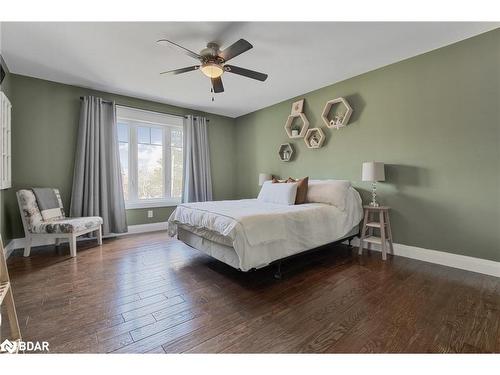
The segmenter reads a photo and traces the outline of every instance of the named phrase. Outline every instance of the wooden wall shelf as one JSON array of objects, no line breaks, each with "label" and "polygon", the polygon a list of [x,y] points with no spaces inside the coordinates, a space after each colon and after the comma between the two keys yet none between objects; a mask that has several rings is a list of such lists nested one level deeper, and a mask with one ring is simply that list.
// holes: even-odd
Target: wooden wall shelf
[{"label": "wooden wall shelf", "polygon": [[[289,138],[303,138],[305,135],[309,127],[309,122],[307,118],[304,113],[296,113],[298,114],[293,114],[289,115],[285,124],[285,130]],[[297,135],[292,135],[292,127],[293,123],[296,118],[299,118],[302,122],[302,126],[300,127],[299,134]]]},{"label": "wooden wall shelf", "polygon": [[309,149],[317,149],[322,147],[325,140],[325,136],[321,128],[310,128],[306,133],[305,138],[304,136],[304,141],[306,145]]},{"label": "wooden wall shelf", "polygon": [[[347,100],[341,97],[331,100],[326,103],[321,117],[328,128],[339,129],[347,125],[352,114],[353,110],[347,101]],[[345,111],[334,115],[335,116],[330,116],[330,112],[333,110],[331,109],[338,106],[344,107]]]},{"label": "wooden wall shelf", "polygon": [[293,155],[294,151],[292,145],[289,143],[285,143],[280,145],[278,153],[280,160],[283,161],[287,162],[290,161]]}]

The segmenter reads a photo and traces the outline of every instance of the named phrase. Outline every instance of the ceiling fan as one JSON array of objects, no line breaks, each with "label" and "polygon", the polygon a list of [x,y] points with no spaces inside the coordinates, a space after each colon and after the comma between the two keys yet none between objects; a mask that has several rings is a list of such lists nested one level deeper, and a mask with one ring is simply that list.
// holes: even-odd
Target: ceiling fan
[{"label": "ceiling fan", "polygon": [[161,74],[170,74],[175,75],[200,69],[204,74],[211,79],[213,92],[218,93],[224,92],[224,89],[221,77],[224,72],[236,74],[261,81],[265,81],[269,75],[232,65],[227,64],[227,61],[249,50],[254,47],[248,41],[241,39],[225,49],[221,51],[219,46],[216,42],[211,42],[198,54],[169,40],[161,39],[157,43],[174,47],[189,56],[199,60],[200,65],[195,65],[188,67],[172,70],[160,73]]}]

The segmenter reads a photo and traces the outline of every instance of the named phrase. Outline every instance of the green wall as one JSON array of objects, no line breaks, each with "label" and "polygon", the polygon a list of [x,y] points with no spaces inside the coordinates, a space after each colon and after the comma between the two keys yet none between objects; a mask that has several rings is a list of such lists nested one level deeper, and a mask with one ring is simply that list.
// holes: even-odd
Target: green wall
[{"label": "green wall", "polygon": [[[215,199],[255,197],[258,191],[257,180],[259,171],[284,176],[350,179],[361,193],[366,202],[369,198],[369,184],[360,181],[361,162],[371,160],[385,161],[387,181],[379,184],[380,201],[393,207],[391,213],[395,242],[426,248],[500,261],[500,95],[500,29],[329,86],[235,119],[208,114],[213,177]],[[69,205],[80,96],[92,94],[139,108],[183,114],[197,112],[182,108],[11,74],[3,84],[13,105],[12,143],[13,147],[13,188],[1,192],[0,218],[4,240],[23,236],[14,190],[29,186],[58,186],[63,194],[65,205]],[[288,140],[283,127],[293,101],[305,97],[305,112],[312,126],[322,127],[327,137],[324,147],[318,150],[307,150],[302,140]],[[342,130],[327,130],[319,118],[325,102],[339,96],[346,97],[354,109],[350,124]],[[128,210],[127,217],[131,225],[166,220],[173,207],[156,208],[153,219],[146,219],[146,210]],[[296,150],[294,160],[288,163],[280,162],[276,153],[280,144],[291,141]]]},{"label": "green wall", "polygon": [[[9,78],[10,89],[9,96],[13,105],[12,120],[12,172],[13,188],[3,192],[3,237],[7,239],[23,237],[24,235],[14,192],[23,187],[40,186],[54,186],[60,188],[65,206],[69,208],[73,173],[74,156],[80,107],[80,95],[95,95],[133,107],[179,114],[200,113],[196,111],[128,97],[12,74]],[[209,136],[214,195],[216,199],[231,199],[234,193],[233,178],[235,165],[233,159],[234,119],[210,114],[204,114],[209,120]],[[153,208],[155,218],[147,219],[147,209],[127,210],[128,225],[141,224],[151,222],[165,221],[174,207]]]},{"label": "green wall", "polygon": [[[236,122],[236,143],[237,197],[255,197],[258,191],[257,178],[260,171],[282,176],[324,178],[328,177],[352,180],[367,203],[370,185],[360,181],[362,161],[376,160],[386,162],[386,182],[379,184],[380,202],[392,206],[391,216],[395,242],[414,246],[500,261],[500,43],[500,28],[493,31],[341,82],[306,94],[238,118]],[[308,150],[302,140],[288,140],[283,127],[293,101],[305,97],[305,112],[312,127],[322,127],[327,137],[324,147],[317,150]],[[346,97],[354,109],[350,124],[341,130],[326,129],[320,117],[325,102],[339,96]],[[294,160],[288,163],[279,161],[277,151],[280,143],[291,142],[296,152]]]}]

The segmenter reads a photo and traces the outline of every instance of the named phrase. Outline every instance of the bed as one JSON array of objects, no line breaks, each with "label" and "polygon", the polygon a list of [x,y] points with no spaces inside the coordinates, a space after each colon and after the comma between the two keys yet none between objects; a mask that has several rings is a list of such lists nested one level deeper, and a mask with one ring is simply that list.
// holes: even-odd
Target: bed
[{"label": "bed", "polygon": [[361,199],[358,192],[349,185],[344,194],[345,204],[341,207],[324,203],[308,203],[296,205],[285,205],[254,199],[218,201],[180,204],[168,219],[168,233],[190,246],[241,271],[248,271],[264,267],[283,259],[328,244],[352,238],[358,233],[358,227],[363,215]]}]

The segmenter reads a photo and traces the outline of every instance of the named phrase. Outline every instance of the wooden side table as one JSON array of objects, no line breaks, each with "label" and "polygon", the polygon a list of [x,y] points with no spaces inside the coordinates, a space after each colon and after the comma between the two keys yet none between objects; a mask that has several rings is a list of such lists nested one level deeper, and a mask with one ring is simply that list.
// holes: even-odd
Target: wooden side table
[{"label": "wooden side table", "polygon": [[[364,205],[364,217],[359,248],[359,255],[362,255],[363,246],[366,241],[367,245],[367,249],[371,250],[371,244],[375,243],[381,246],[383,260],[387,260],[387,245],[389,245],[390,252],[394,255],[393,248],[393,240],[390,222],[389,213],[390,207],[386,206],[372,207],[374,206]],[[374,230],[380,230],[380,237],[374,235]]]}]

